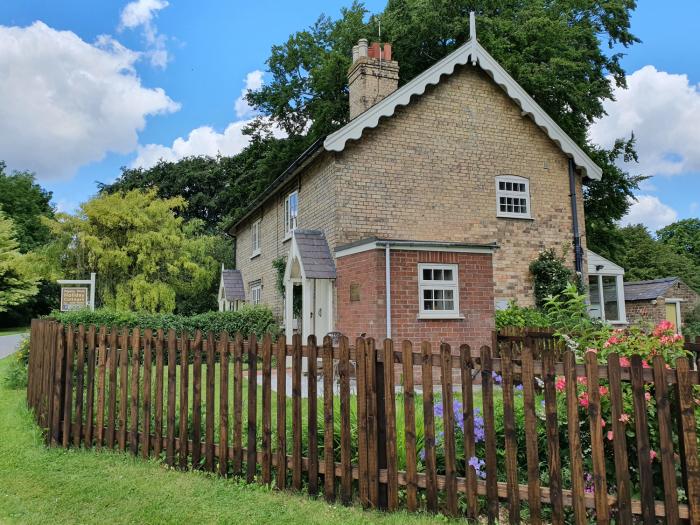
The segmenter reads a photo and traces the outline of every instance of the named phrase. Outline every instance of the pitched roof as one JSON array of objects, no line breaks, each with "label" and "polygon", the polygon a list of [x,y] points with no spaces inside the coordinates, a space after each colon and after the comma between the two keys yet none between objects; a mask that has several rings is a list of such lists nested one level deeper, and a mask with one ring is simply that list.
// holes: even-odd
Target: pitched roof
[{"label": "pitched roof", "polygon": [[641,281],[629,282],[624,283],[625,302],[626,301],[652,300],[664,295],[670,287],[680,280],[677,276],[658,279]]},{"label": "pitched roof", "polygon": [[295,230],[293,235],[297,248],[302,268],[306,278],[336,279],[336,267],[324,234],[322,231],[314,230]]},{"label": "pitched roof", "polygon": [[[534,121],[559,147],[563,152],[573,159],[575,164],[591,179],[600,180],[602,176],[602,170],[587,155],[525,91],[478,42],[474,31],[466,43],[409,82],[380,101],[340,129],[328,136],[324,142],[324,148],[329,151],[341,152],[349,140],[358,140],[366,129],[376,127],[382,117],[389,117],[393,115],[397,107],[409,105],[414,95],[422,95],[428,86],[438,84],[444,76],[452,75],[457,67],[471,63],[480,67],[493,79],[522,110],[523,114],[529,115]],[[472,15],[470,26],[474,28],[474,19]]]},{"label": "pitched roof", "polygon": [[222,274],[221,277],[224,290],[224,296],[227,301],[245,300],[245,291],[241,271],[230,269],[228,270],[222,270]]}]

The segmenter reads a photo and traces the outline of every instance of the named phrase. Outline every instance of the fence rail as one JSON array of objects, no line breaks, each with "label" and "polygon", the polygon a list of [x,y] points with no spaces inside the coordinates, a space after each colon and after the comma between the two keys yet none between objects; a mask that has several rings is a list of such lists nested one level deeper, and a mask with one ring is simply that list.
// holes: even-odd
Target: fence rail
[{"label": "fence rail", "polygon": [[[192,339],[186,333],[63,325],[47,320],[32,321],[28,401],[51,446],[119,449],[143,457],[162,456],[168,465],[234,475],[283,489],[302,490],[347,504],[357,499],[364,507],[421,509],[472,518],[484,512],[492,523],[506,516],[512,524],[520,521],[523,508],[530,523],[586,523],[593,515],[598,523],[681,522],[700,523],[700,467],[695,392],[700,374],[682,357],[669,369],[658,356],[648,369],[637,355],[625,367],[614,353],[603,365],[591,351],[582,364],[546,334],[519,338],[514,333],[494,337],[493,346],[477,349],[386,340],[378,347],[374,340],[358,338],[353,345],[343,336],[335,348],[328,337],[319,346],[312,336],[305,346],[297,335],[292,345],[263,338],[195,333]],[[627,425],[623,408],[630,398],[634,410]],[[587,383],[585,412],[581,407],[580,386]],[[656,460],[650,450],[650,435],[659,443]],[[611,413],[603,430],[603,407]]]}]

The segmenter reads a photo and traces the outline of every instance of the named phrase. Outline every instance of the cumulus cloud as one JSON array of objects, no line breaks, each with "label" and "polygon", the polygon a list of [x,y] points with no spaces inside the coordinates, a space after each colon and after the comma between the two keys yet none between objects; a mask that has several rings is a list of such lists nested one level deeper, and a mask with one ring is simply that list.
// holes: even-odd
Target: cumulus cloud
[{"label": "cumulus cloud", "polygon": [[678,220],[678,214],[674,209],[660,201],[657,197],[650,195],[638,195],[635,200],[631,202],[631,206],[627,214],[621,221],[622,225],[644,224],[653,232]]},{"label": "cumulus cloud", "polygon": [[616,88],[614,101],[607,101],[604,106],[607,114],[590,128],[590,137],[593,142],[603,146],[610,146],[616,138],[627,136],[633,131],[637,138],[637,149],[639,156],[639,165],[632,170],[648,175],[671,175],[700,172],[700,85],[691,84],[687,75],[666,73],[648,65],[627,76],[628,89]]},{"label": "cumulus cloud", "polygon": [[57,31],[39,21],[28,27],[0,27],[0,156],[11,168],[34,170],[41,180],[68,178],[82,165],[103,159],[107,152],[126,154],[136,150],[139,133],[145,126],[147,116],[175,112],[180,108],[161,88],[150,89],[143,86],[133,67],[140,54],[126,48],[110,37],[103,36],[94,44],[88,44],[71,31]]},{"label": "cumulus cloud", "polygon": [[[246,74],[245,85],[234,105],[235,113],[238,118],[227,125],[223,132],[218,132],[210,126],[204,125],[191,130],[186,137],[177,137],[170,146],[161,144],[150,144],[139,146],[137,157],[132,163],[132,167],[150,168],[161,160],[170,161],[176,161],[185,157],[200,155],[215,156],[219,154],[225,156],[231,156],[238,153],[247,146],[250,140],[248,136],[243,134],[243,130],[253,119],[254,113],[243,97],[250,90],[259,89],[263,83],[263,71],[256,70]],[[274,136],[279,137],[285,136],[284,132],[274,125],[270,128]]]},{"label": "cumulus cloud", "polygon": [[166,46],[166,39],[165,35],[159,33],[154,21],[158,11],[168,7],[169,3],[165,0],[136,0],[127,4],[121,12],[119,30],[128,29],[136,29],[141,28],[147,47],[146,55],[152,65],[161,68],[165,68],[169,60],[169,56]]},{"label": "cumulus cloud", "polygon": [[261,88],[263,84],[263,79],[264,73],[258,69],[254,71],[250,72],[246,75],[245,86],[241,91],[241,93],[235,103],[235,110],[237,117],[242,118],[250,115],[253,111],[253,110],[248,103],[245,98],[248,91],[255,91]]}]

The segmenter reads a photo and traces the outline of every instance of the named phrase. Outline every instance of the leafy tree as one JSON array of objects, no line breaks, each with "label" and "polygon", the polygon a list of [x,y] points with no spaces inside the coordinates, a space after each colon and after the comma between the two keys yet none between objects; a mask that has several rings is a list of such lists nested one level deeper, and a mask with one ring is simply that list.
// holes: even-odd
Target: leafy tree
[{"label": "leafy tree", "polygon": [[182,217],[176,217],[175,212],[186,206],[184,198],[158,199],[154,190],[133,191],[98,196],[83,204],[75,216],[59,214],[52,227],[56,240],[43,251],[45,262],[58,261],[60,266],[56,271],[60,271],[67,277],[81,277],[92,271],[97,272],[97,295],[103,305],[120,310],[132,310],[152,312],[173,312],[179,300],[211,294],[218,272],[218,262],[207,252],[215,240],[203,234],[201,222],[192,220],[186,225]]},{"label": "leafy tree", "polygon": [[640,224],[619,229],[621,241],[621,247],[618,254],[613,261],[625,268],[625,281],[643,280],[674,276],[680,277],[686,284],[700,292],[700,268],[691,257],[686,254],[677,253],[663,243],[656,240],[644,225]]},{"label": "leafy tree", "polygon": [[11,307],[22,304],[37,293],[36,281],[24,257],[18,249],[19,245],[16,239],[13,222],[0,211],[0,312],[6,312]]},{"label": "leafy tree", "polygon": [[657,231],[657,237],[662,244],[679,254],[686,255],[694,260],[700,271],[700,219],[696,218],[691,218],[678,221]]},{"label": "leafy tree", "polygon": [[15,172],[7,175],[5,162],[0,161],[0,209],[13,221],[20,252],[25,253],[36,247],[46,243],[49,239],[50,233],[48,228],[42,221],[42,217],[53,217],[54,210],[50,203],[53,194],[35,183],[35,175],[29,172]]}]

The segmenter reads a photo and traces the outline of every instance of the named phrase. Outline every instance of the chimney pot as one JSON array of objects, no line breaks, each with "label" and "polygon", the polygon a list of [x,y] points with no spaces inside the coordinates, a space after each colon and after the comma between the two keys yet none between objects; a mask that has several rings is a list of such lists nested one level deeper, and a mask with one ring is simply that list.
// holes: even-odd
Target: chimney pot
[{"label": "chimney pot", "polygon": [[368,43],[367,39],[360,39],[358,42],[358,52],[359,58],[368,56]]},{"label": "chimney pot", "polygon": [[369,45],[367,39],[360,39],[357,45],[353,47],[352,54],[353,63],[348,72],[350,118],[353,119],[396,90],[398,86],[399,72],[399,66],[397,62],[392,60],[392,49],[390,44],[386,43],[373,42]]},{"label": "chimney pot", "polygon": [[384,43],[383,48],[383,59],[387,61],[391,61],[392,53],[392,47],[390,43]]}]

